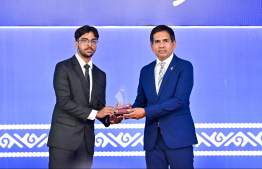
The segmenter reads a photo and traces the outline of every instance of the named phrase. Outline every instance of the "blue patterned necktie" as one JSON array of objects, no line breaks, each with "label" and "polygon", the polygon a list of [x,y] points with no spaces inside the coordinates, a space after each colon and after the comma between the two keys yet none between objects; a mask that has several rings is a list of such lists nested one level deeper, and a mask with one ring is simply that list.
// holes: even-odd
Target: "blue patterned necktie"
[{"label": "blue patterned necktie", "polygon": [[87,96],[88,98],[87,99],[89,105],[90,90],[90,82],[89,71],[89,67],[91,67],[87,64],[83,67],[86,69],[85,74],[86,87],[87,91]]},{"label": "blue patterned necktie", "polygon": [[165,73],[164,68],[165,62],[161,62],[159,63],[161,67],[160,67],[158,81],[158,86],[160,87],[164,74]]}]

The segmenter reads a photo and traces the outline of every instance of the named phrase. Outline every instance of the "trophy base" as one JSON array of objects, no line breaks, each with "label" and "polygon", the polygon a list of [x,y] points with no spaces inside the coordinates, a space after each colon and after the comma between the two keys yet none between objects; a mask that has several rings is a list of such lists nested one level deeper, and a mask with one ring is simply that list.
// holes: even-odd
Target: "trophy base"
[{"label": "trophy base", "polygon": [[117,116],[118,115],[129,114],[128,110],[127,112],[128,108],[124,108],[122,109],[118,109],[118,112],[114,114]]}]

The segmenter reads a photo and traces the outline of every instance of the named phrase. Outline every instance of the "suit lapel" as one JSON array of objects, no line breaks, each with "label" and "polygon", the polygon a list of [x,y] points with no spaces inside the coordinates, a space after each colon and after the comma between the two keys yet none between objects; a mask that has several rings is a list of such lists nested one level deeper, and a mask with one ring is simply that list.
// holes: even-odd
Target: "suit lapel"
[{"label": "suit lapel", "polygon": [[172,61],[170,63],[168,68],[167,69],[162,81],[159,91],[157,99],[158,100],[161,94],[164,89],[165,86],[168,81],[169,77],[170,79],[171,73],[172,75],[175,71],[175,70],[177,63],[177,57],[174,53]]},{"label": "suit lapel", "polygon": [[149,90],[149,94],[150,94],[153,101],[156,102],[157,100],[156,101],[157,97],[156,91],[155,80],[155,75],[154,71],[155,69],[156,61],[152,64],[151,64],[149,68],[147,73],[146,74],[148,78],[147,77],[146,83],[147,85],[145,86],[152,86],[154,87],[149,87],[148,90]]},{"label": "suit lapel", "polygon": [[72,58],[72,62],[74,66],[74,68],[79,78],[82,85],[82,87],[86,97],[87,100],[88,98],[86,86],[86,83],[84,75],[79,63],[77,60],[76,56],[73,56]]},{"label": "suit lapel", "polygon": [[99,72],[97,67],[93,64],[92,75],[92,83],[93,81],[92,87],[91,100],[90,104],[91,106],[94,100],[95,102],[94,96],[98,95],[94,92],[100,91],[99,90],[99,88],[97,88],[99,85],[99,77],[98,79],[99,75]]}]

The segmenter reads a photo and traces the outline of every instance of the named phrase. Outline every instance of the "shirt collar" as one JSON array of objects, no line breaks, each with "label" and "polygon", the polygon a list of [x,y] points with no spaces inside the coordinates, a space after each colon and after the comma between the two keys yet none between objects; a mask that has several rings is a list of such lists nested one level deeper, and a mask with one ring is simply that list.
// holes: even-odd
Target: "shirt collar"
[{"label": "shirt collar", "polygon": [[[86,64],[85,62],[78,54],[78,53],[75,54],[75,55],[82,69]],[[92,69],[93,68],[92,59],[91,57],[91,59],[88,63],[89,67]]]},{"label": "shirt collar", "polygon": [[[167,59],[162,62],[165,62],[166,66],[167,65],[168,67],[171,62],[173,58],[173,52]],[[157,58],[156,62],[156,66],[158,66],[161,61]]]}]

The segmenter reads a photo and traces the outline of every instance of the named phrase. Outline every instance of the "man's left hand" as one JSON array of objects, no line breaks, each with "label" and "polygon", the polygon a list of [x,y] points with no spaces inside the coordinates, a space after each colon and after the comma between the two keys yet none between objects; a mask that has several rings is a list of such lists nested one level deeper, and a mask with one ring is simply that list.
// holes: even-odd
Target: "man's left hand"
[{"label": "man's left hand", "polygon": [[109,122],[112,124],[116,124],[121,123],[122,119],[123,121],[123,116],[118,116],[116,117],[115,115],[111,115],[113,116],[109,117]]},{"label": "man's left hand", "polygon": [[124,114],[124,118],[128,118],[137,119],[137,120],[142,118],[146,116],[146,114],[144,108],[136,108],[132,109],[128,109],[127,111],[131,113],[127,114]]}]

